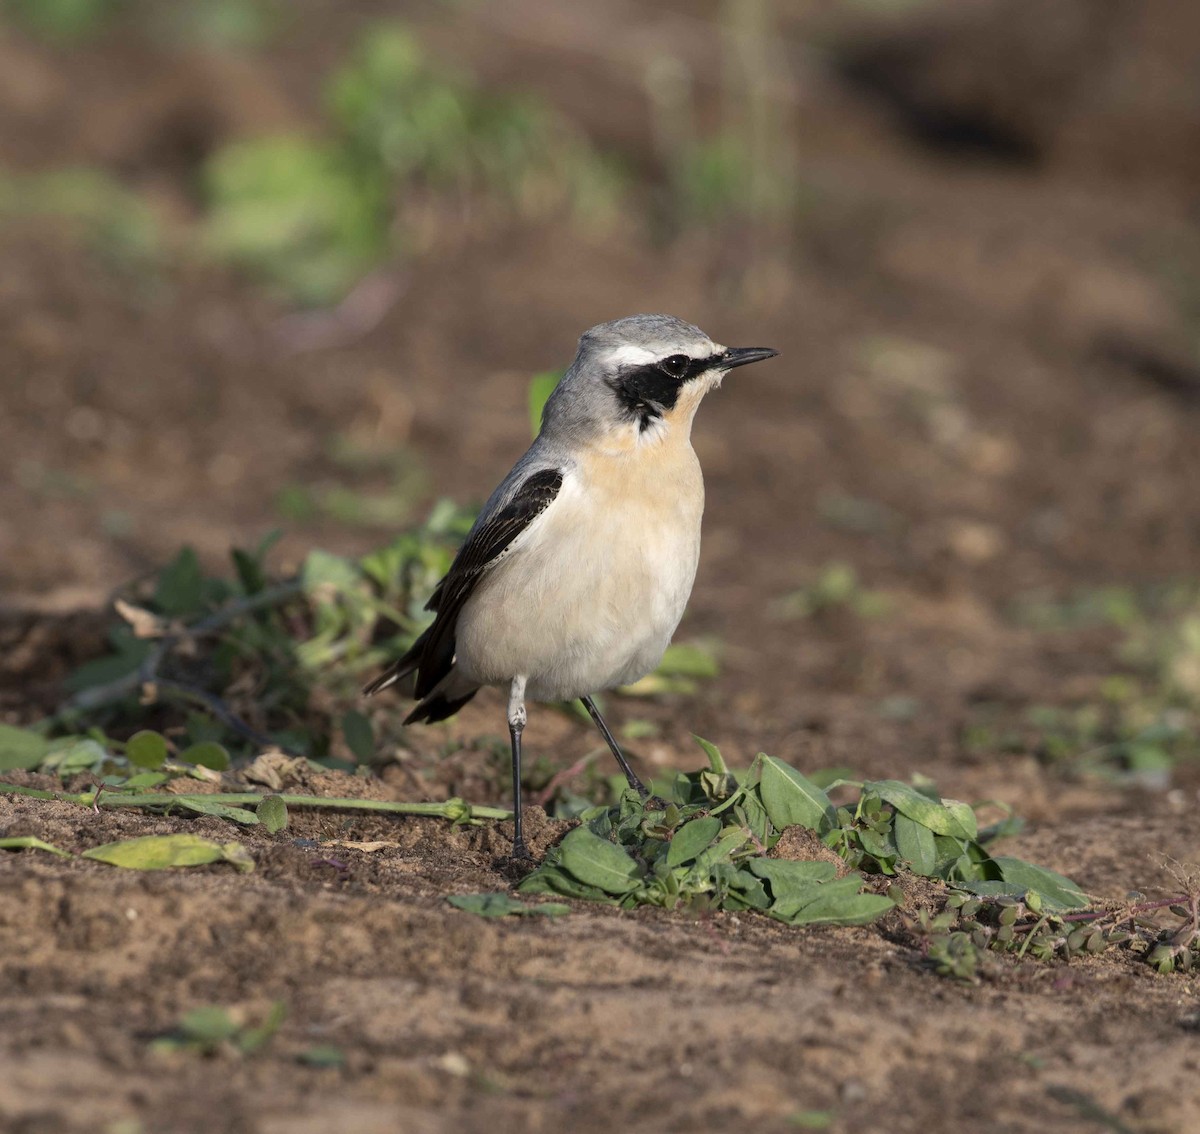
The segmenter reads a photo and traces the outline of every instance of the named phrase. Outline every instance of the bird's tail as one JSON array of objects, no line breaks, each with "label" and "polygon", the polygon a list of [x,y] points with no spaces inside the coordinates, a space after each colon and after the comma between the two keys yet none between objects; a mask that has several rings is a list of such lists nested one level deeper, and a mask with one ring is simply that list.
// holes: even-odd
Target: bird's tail
[{"label": "bird's tail", "polygon": [[[419,667],[429,632],[429,628],[414,641],[405,654],[364,687],[362,691],[363,696],[372,696],[402,681],[415,673]],[[413,693],[410,688],[409,695]]]},{"label": "bird's tail", "polygon": [[456,714],[462,706],[471,700],[479,690],[478,686],[471,687],[456,681],[456,675],[452,672],[450,676],[416,706],[403,721],[405,725],[417,723],[434,723],[448,718]]},{"label": "bird's tail", "polygon": [[[406,717],[404,724],[439,722],[452,716],[478,692],[479,686],[464,681],[453,667],[450,671]],[[405,654],[365,687],[362,692],[364,696],[372,696],[388,688],[404,682],[418,670],[429,631],[425,631]],[[411,687],[405,691],[412,696]]]}]

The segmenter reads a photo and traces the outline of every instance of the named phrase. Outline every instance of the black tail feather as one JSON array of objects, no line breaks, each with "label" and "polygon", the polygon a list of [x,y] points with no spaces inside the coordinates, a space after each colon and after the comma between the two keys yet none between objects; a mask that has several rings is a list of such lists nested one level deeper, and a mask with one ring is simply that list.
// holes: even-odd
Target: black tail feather
[{"label": "black tail feather", "polygon": [[364,687],[361,693],[365,696],[372,696],[402,681],[418,670],[432,627],[430,627],[417,638],[405,654]]},{"label": "black tail feather", "polygon": [[454,715],[468,702],[474,697],[479,690],[475,688],[462,697],[449,700],[443,692],[435,692],[422,700],[404,720],[405,726],[416,723],[435,723],[446,719]]}]

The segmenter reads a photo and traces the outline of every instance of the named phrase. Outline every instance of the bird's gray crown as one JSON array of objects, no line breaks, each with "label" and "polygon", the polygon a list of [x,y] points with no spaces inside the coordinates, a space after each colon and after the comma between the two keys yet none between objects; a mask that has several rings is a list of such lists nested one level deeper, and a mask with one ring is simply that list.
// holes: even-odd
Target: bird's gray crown
[{"label": "bird's gray crown", "polygon": [[580,338],[579,358],[589,357],[598,359],[623,347],[639,348],[650,354],[664,357],[674,353],[683,353],[694,357],[711,354],[715,346],[707,335],[697,327],[679,318],[663,314],[640,314],[600,324],[586,331]]}]

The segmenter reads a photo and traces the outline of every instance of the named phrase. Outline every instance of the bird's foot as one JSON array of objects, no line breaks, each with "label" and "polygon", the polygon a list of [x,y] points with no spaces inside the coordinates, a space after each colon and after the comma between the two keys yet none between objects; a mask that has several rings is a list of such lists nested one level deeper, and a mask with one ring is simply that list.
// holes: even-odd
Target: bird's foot
[{"label": "bird's foot", "polygon": [[665,810],[669,803],[657,794],[652,794],[643,782],[636,776],[627,777],[629,786],[640,795],[645,806],[652,810]]},{"label": "bird's foot", "polygon": [[523,840],[514,841],[511,855],[500,858],[495,864],[497,869],[508,877],[515,879],[522,879],[538,865]]}]

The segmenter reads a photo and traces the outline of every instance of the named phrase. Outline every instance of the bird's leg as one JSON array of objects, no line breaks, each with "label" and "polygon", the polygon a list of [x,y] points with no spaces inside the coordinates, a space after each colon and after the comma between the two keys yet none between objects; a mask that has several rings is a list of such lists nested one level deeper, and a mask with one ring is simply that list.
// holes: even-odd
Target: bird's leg
[{"label": "bird's leg", "polygon": [[649,796],[649,791],[630,766],[618,744],[592,700],[591,696],[586,696],[581,699],[584,706],[595,723],[622,770],[630,786],[634,788],[644,799]]},{"label": "bird's leg", "polygon": [[530,859],[530,855],[523,838],[521,787],[521,738],[527,719],[524,699],[527,677],[519,675],[512,680],[508,705],[508,721],[511,741],[514,811],[513,859]]}]

